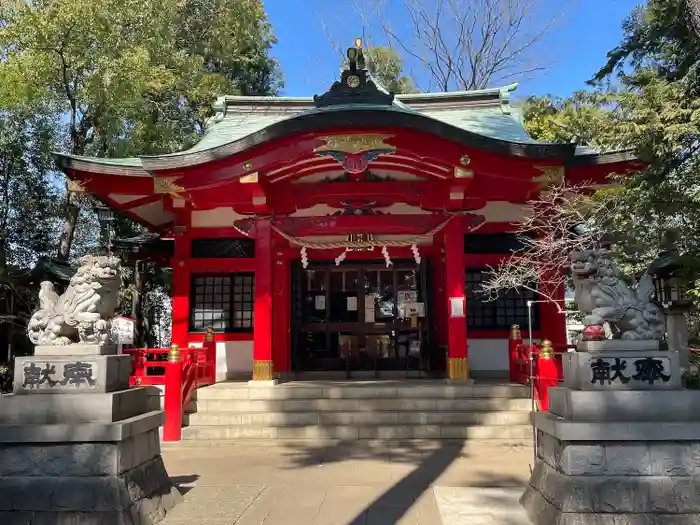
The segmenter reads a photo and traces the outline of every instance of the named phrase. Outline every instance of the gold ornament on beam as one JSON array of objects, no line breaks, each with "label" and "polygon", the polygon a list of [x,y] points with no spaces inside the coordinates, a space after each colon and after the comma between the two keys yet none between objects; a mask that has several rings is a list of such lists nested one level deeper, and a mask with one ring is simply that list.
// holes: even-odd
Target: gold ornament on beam
[{"label": "gold ornament on beam", "polygon": [[540,191],[555,184],[558,184],[563,182],[565,178],[565,168],[562,166],[535,166],[535,168],[541,171],[543,174],[533,178],[531,181],[537,184],[536,191]]},{"label": "gold ornament on beam", "polygon": [[460,157],[459,161],[462,166],[467,166],[470,164],[471,160],[469,156],[465,154]]},{"label": "gold ornament on beam", "polygon": [[179,196],[179,192],[184,191],[184,187],[178,185],[173,182],[180,177],[167,177],[165,178],[154,178],[154,193],[159,194],[168,194],[174,197]]},{"label": "gold ornament on beam", "polygon": [[[373,235],[371,234],[349,234],[346,236],[346,240],[349,244],[362,243],[370,243],[374,242]],[[375,246],[368,246],[366,247],[347,247],[345,251],[373,251]]]},{"label": "gold ornament on beam", "polygon": [[240,178],[240,183],[243,184],[255,184],[259,182],[259,179],[258,172],[253,172]]},{"label": "gold ornament on beam", "polygon": [[315,153],[329,151],[342,152],[348,154],[357,154],[365,151],[378,150],[387,150],[396,151],[395,147],[385,143],[384,141],[393,137],[393,135],[381,134],[350,134],[346,135],[337,135],[317,137],[318,140],[323,140],[325,144],[314,149]]},{"label": "gold ornament on beam", "polygon": [[474,177],[474,171],[470,169],[466,169],[458,166],[455,166],[454,171],[454,177],[457,179],[470,179]]},{"label": "gold ornament on beam", "polygon": [[81,181],[77,180],[67,179],[67,188],[68,192],[79,193],[85,193],[86,191],[85,183]]}]

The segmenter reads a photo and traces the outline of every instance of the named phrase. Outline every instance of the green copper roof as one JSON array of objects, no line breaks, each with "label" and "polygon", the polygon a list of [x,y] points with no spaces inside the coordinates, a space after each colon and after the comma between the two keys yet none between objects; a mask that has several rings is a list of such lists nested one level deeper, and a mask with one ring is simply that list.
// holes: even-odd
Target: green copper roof
[{"label": "green copper roof", "polygon": [[[276,125],[292,119],[327,115],[337,112],[375,110],[385,114],[396,112],[397,116],[419,115],[447,125],[453,130],[460,130],[495,141],[508,150],[509,144],[516,148],[528,147],[531,155],[538,156],[548,148],[553,151],[561,146],[542,144],[530,137],[525,130],[520,109],[510,105],[510,96],[518,84],[514,84],[500,88],[457,92],[398,95],[388,104],[377,105],[374,101],[357,102],[316,107],[313,97],[260,97],[220,96],[213,106],[215,114],[207,123],[203,136],[192,148],[171,154],[120,159],[86,158],[57,155],[60,167],[75,166],[83,162],[91,164],[98,170],[111,173],[145,176],[154,170],[171,168],[173,162],[180,162],[182,166],[208,162],[240,150],[244,138],[252,145],[266,140],[271,135],[280,131]],[[588,149],[578,148],[576,156],[585,156],[594,153]],[[325,126],[334,125],[334,119],[326,119]],[[301,129],[293,123],[289,129]],[[344,120],[340,118],[337,125],[342,125]],[[383,119],[385,125],[392,121]]]},{"label": "green copper roof", "polygon": [[[496,139],[519,143],[538,143],[527,134],[521,122],[519,111],[509,105],[509,95],[518,85],[514,84],[503,88],[472,91],[441,93],[423,93],[398,96],[393,105],[392,110],[419,113],[462,129]],[[289,118],[322,112],[355,109],[361,109],[361,105],[356,104],[315,109],[312,97],[255,97],[225,96],[219,98],[214,106],[217,114],[210,120],[203,138],[186,152],[204,151],[232,142],[262,130],[271,125]]]},{"label": "green copper roof", "polygon": [[462,129],[492,138],[519,143],[538,143],[529,136],[517,117],[511,113],[505,115],[500,107],[484,106],[466,110],[457,109],[447,110],[424,111],[423,114]]}]

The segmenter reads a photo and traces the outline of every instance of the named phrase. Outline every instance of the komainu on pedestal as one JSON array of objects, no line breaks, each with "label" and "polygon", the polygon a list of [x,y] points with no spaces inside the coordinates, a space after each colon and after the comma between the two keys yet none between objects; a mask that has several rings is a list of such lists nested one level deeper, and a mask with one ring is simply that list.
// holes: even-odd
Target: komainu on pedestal
[{"label": "komainu on pedestal", "polygon": [[700,523],[700,410],[700,391],[682,390],[678,352],[659,351],[659,340],[663,335],[663,316],[659,307],[652,302],[651,292],[645,285],[632,289],[623,283],[607,249],[588,252],[578,252],[572,256],[572,270],[577,288],[577,300],[589,323],[607,322],[616,326],[618,339],[582,340],[576,351],[563,355],[564,385],[549,391],[549,412],[533,413],[533,425],[537,434],[537,457],[533,473],[521,500],[533,524],[541,525],[695,525]]},{"label": "komainu on pedestal", "polygon": [[665,321],[663,310],[651,300],[654,289],[652,279],[649,274],[644,275],[634,287],[627,284],[623,279],[620,271],[612,258],[611,250],[604,246],[596,249],[578,251],[571,254],[571,274],[575,288],[575,300],[580,311],[587,314],[584,322],[584,326],[599,326],[607,322],[615,332],[613,337],[625,340],[660,340],[665,332]]},{"label": "komainu on pedestal", "polygon": [[37,345],[34,356],[15,358],[14,394],[0,396],[0,522],[4,525],[150,525],[158,522],[182,497],[169,478],[161,457],[159,431],[164,419],[162,411],[150,411],[146,388],[129,388],[130,356],[116,354],[116,347],[107,343],[110,320],[117,306],[120,261],[116,258],[85,256],[80,261],[81,265],[65,293],[59,297],[49,283],[42,283],[40,297],[41,309],[35,313],[29,326],[30,339]]},{"label": "komainu on pedestal", "polygon": [[70,282],[64,294],[57,296],[52,283],[48,281],[42,282],[39,297],[41,308],[32,315],[28,325],[28,334],[30,341],[36,345],[45,345],[64,346],[79,342],[90,344],[106,344],[110,331],[110,319],[117,308],[120,283],[120,262],[118,258],[109,256],[96,256],[86,255],[80,259],[80,265]]}]

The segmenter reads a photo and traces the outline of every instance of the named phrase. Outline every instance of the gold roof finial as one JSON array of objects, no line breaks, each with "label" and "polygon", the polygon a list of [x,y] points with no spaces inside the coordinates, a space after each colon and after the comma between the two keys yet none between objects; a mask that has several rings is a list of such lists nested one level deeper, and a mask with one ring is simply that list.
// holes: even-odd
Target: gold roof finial
[{"label": "gold roof finial", "polygon": [[356,37],[355,42],[355,47],[351,47],[347,49],[347,54],[350,71],[354,71],[357,69],[365,69],[365,61],[362,48],[362,37]]}]

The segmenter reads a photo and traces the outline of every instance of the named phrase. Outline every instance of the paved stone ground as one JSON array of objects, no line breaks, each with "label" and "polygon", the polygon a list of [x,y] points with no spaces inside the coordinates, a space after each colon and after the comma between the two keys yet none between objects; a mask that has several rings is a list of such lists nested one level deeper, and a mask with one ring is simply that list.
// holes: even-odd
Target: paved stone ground
[{"label": "paved stone ground", "polygon": [[526,445],[518,446],[473,441],[463,444],[415,443],[342,443],[250,444],[164,447],[163,455],[170,475],[185,495],[185,501],[168,515],[163,525],[410,525],[529,525],[517,501],[529,476],[532,448]]}]

